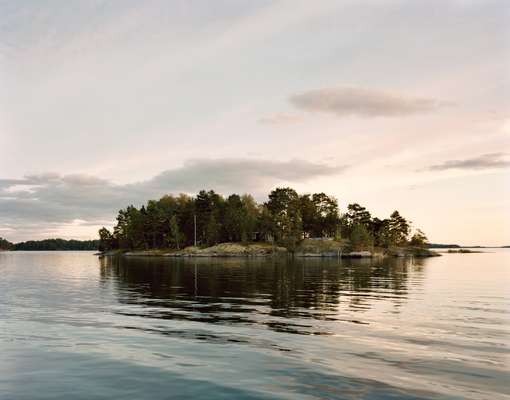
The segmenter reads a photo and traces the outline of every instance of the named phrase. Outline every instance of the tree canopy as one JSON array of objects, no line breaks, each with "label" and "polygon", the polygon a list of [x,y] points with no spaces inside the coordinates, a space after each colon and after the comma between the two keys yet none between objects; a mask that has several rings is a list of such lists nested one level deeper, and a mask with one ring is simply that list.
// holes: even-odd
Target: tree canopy
[{"label": "tree canopy", "polygon": [[[348,205],[346,213],[340,213],[337,199],[324,193],[304,194],[300,195],[293,188],[283,187],[271,191],[266,202],[257,203],[251,195],[231,194],[226,198],[212,190],[202,190],[194,197],[183,194],[178,196],[166,195],[158,200],[150,200],[139,208],[131,205],[119,211],[116,224],[111,232],[103,227],[99,232],[99,250],[124,249],[147,249],[170,248],[178,249],[196,243],[200,246],[208,246],[223,242],[245,242],[260,241],[275,242],[292,249],[302,240],[308,238],[341,238],[349,240],[353,248],[360,249],[374,246],[383,247],[408,245],[411,231],[410,223],[395,210],[388,219],[380,219],[372,216],[366,208],[356,203]],[[424,246],[427,240],[423,232],[419,231],[413,236],[412,245]]]}]

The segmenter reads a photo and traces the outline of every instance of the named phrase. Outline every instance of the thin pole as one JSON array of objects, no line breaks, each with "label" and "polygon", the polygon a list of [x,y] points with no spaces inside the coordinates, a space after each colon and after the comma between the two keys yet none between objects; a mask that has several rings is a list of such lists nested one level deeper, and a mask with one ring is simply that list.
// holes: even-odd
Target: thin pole
[{"label": "thin pole", "polygon": [[196,229],[196,214],[194,214],[194,245],[196,248],[197,244]]}]

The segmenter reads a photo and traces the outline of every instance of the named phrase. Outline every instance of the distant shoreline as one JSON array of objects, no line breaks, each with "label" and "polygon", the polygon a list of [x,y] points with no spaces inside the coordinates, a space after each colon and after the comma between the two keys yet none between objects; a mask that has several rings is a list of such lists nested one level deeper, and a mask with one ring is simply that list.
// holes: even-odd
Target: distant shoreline
[{"label": "distant shoreline", "polygon": [[447,244],[429,244],[426,248],[433,249],[475,249],[479,248],[484,249],[495,249],[506,248],[510,248],[510,245],[500,246],[487,246],[475,245],[469,246],[469,245]]},{"label": "distant shoreline", "polygon": [[76,240],[72,239],[68,240],[59,238],[54,238],[39,240],[32,240],[16,243],[12,243],[5,239],[0,238],[0,250],[17,251],[97,251],[99,248],[99,240]]}]

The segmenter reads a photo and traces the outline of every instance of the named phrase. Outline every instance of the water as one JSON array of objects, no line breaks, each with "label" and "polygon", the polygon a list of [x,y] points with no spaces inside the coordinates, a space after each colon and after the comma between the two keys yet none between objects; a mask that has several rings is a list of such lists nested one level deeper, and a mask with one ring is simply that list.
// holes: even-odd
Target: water
[{"label": "water", "polygon": [[330,398],[399,399],[509,399],[510,252],[501,250],[483,254],[447,254],[439,258],[413,261],[393,258],[384,262],[323,260],[164,260],[141,258],[99,260],[89,252],[33,252],[0,253],[0,399],[170,399],[174,398],[233,399],[275,398],[298,399]]}]

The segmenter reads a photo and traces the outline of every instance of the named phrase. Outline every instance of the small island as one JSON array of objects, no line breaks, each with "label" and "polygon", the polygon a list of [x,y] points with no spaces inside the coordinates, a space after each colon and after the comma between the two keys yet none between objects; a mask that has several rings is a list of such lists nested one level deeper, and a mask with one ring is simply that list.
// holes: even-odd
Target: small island
[{"label": "small island", "polygon": [[212,190],[203,190],[193,197],[182,193],[178,196],[166,195],[158,200],[151,200],[139,208],[132,205],[119,211],[116,224],[112,232],[105,228],[99,230],[99,255],[179,257],[251,257],[291,255],[295,257],[383,257],[387,256],[402,257],[410,256],[428,257],[441,255],[427,248],[427,238],[419,228],[412,235],[410,223],[396,210],[386,219],[374,218],[367,209],[356,203],[348,205],[345,213],[340,213],[337,199],[324,193],[298,194],[293,188],[283,187],[271,191],[266,202],[259,205],[250,194],[232,194],[226,198]]}]

